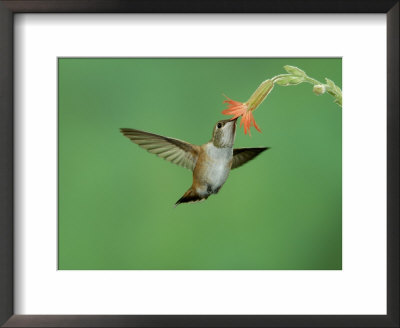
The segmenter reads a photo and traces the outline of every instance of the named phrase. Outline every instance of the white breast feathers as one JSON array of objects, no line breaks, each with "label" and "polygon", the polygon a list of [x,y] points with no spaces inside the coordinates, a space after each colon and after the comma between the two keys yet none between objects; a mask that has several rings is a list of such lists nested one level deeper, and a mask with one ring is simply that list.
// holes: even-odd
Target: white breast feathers
[{"label": "white breast feathers", "polygon": [[227,178],[229,174],[230,170],[230,163],[232,159],[233,153],[232,148],[220,148],[216,147],[211,143],[209,143],[206,148],[207,155],[210,161],[209,165],[206,171],[205,177],[204,177],[207,183],[210,187],[212,192],[216,192],[223,185]]}]

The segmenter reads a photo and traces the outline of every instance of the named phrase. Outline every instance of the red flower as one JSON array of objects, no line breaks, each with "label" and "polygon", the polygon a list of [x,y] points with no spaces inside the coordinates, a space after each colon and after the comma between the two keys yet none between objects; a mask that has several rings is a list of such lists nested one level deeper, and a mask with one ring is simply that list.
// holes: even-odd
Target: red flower
[{"label": "red flower", "polygon": [[254,118],[252,113],[264,100],[271,91],[274,85],[273,80],[264,80],[251,96],[247,102],[243,103],[233,100],[225,96],[228,99],[223,102],[229,104],[227,109],[221,112],[226,115],[234,115],[231,119],[235,119],[242,116],[240,126],[244,125],[244,131],[246,135],[248,130],[251,136],[250,130],[250,126],[254,126],[260,133],[261,131],[257,125]]},{"label": "red flower", "polygon": [[246,135],[248,130],[249,131],[249,135],[251,135],[250,131],[250,127],[253,125],[260,133],[261,131],[255,121],[254,117],[252,113],[252,110],[250,110],[248,104],[235,101],[227,97],[226,98],[228,99],[223,102],[229,104],[228,108],[222,111],[222,114],[227,115],[235,115],[230,119],[232,120],[242,116],[240,124],[240,128],[243,124],[245,133]]}]

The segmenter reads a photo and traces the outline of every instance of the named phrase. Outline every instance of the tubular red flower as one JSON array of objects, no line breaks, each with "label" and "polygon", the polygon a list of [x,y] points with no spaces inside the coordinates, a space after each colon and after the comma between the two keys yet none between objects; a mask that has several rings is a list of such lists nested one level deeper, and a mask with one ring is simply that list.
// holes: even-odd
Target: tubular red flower
[{"label": "tubular red flower", "polygon": [[246,135],[248,130],[249,134],[250,135],[251,135],[250,131],[250,127],[253,126],[260,132],[261,132],[255,121],[254,117],[247,103],[243,103],[236,101],[233,100],[227,97],[226,98],[228,99],[223,102],[229,104],[227,109],[223,110],[221,114],[228,115],[232,115],[234,116],[230,119],[232,120],[242,116],[240,124],[240,128],[243,124],[245,133]]},{"label": "tubular red flower", "polygon": [[274,80],[264,80],[259,86],[251,96],[247,102],[243,103],[233,100],[225,96],[227,99],[223,102],[228,104],[228,108],[221,112],[226,115],[234,115],[231,119],[235,119],[242,116],[240,126],[244,125],[244,131],[246,135],[248,130],[251,136],[250,129],[253,125],[260,133],[261,131],[257,125],[254,118],[252,113],[266,98],[273,88],[274,84]]}]

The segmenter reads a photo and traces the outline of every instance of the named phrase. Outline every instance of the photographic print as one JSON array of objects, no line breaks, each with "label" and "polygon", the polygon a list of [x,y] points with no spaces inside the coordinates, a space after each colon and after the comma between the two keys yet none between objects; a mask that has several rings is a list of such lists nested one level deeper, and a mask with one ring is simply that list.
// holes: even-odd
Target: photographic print
[{"label": "photographic print", "polygon": [[58,58],[58,270],[342,270],[342,58]]}]

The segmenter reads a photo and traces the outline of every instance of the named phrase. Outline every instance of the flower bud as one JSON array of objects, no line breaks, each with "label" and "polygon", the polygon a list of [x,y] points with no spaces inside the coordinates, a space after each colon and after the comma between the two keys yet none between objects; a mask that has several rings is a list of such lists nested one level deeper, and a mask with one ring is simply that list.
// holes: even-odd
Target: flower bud
[{"label": "flower bud", "polygon": [[285,65],[284,68],[288,73],[293,75],[295,76],[302,77],[306,77],[306,73],[302,70],[297,67],[288,65]]},{"label": "flower bud", "polygon": [[315,85],[313,88],[313,92],[318,95],[321,95],[325,93],[326,89],[324,85]]},{"label": "flower bud", "polygon": [[281,86],[297,85],[298,84],[304,82],[304,78],[302,77],[288,75],[278,78],[275,82],[275,83]]}]

